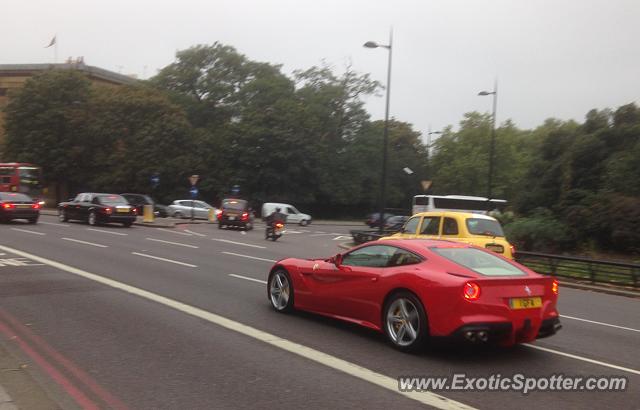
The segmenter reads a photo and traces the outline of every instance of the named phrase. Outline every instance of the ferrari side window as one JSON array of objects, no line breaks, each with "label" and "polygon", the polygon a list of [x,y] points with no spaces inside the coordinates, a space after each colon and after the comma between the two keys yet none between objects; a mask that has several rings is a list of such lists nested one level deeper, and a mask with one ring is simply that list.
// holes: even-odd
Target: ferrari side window
[{"label": "ferrari side window", "polygon": [[389,246],[373,245],[375,246],[367,246],[353,251],[345,255],[342,261],[342,265],[353,266],[380,267],[384,267],[388,266],[389,261],[397,249]]}]

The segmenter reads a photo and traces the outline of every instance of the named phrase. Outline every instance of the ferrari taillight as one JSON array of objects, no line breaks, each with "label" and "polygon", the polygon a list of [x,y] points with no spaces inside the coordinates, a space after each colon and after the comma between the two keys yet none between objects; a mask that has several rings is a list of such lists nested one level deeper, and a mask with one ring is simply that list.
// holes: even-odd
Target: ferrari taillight
[{"label": "ferrari taillight", "polygon": [[34,203],[30,206],[34,209],[40,209],[40,207],[41,207],[39,203]]},{"label": "ferrari taillight", "polygon": [[554,295],[558,295],[559,293],[559,283],[555,278],[552,283],[552,287],[551,288],[552,292]]},{"label": "ferrari taillight", "polygon": [[466,282],[463,289],[463,295],[466,300],[474,301],[475,300],[479,299],[480,295],[480,287],[476,283],[470,282]]},{"label": "ferrari taillight", "polygon": [[3,203],[2,206],[3,209],[12,209],[16,206],[12,203]]},{"label": "ferrari taillight", "polygon": [[243,212],[241,216],[241,220],[243,220],[244,221],[249,219],[249,214],[247,212]]},{"label": "ferrari taillight", "polygon": [[110,215],[112,214],[112,208],[108,208],[110,207],[104,209],[105,214]]}]

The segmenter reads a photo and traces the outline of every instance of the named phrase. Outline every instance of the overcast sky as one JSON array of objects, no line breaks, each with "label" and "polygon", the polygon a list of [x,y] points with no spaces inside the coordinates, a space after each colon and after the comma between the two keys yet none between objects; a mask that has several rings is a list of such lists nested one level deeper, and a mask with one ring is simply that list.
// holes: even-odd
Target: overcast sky
[{"label": "overcast sky", "polygon": [[[324,60],[340,72],[349,62],[357,71],[370,73],[375,80],[386,82],[387,52],[383,49],[366,49],[361,45],[369,39],[386,44],[391,26],[394,33],[390,116],[412,123],[419,131],[438,130],[448,125],[457,125],[465,112],[491,110],[491,97],[477,97],[479,91],[492,88],[496,76],[499,84],[498,122],[511,118],[521,129],[535,127],[550,117],[581,120],[590,108],[614,107],[640,100],[640,0],[391,0],[210,0],[206,1],[122,0],[22,0],[3,3],[0,29],[0,64],[54,62],[54,48],[44,49],[55,33],[58,39],[58,63],[70,56],[83,56],[87,64],[146,78],[173,61],[176,50],[216,41],[233,46],[250,59],[281,64],[286,73],[316,65]],[[384,97],[374,97],[367,100],[367,108],[375,120],[384,116]]]}]

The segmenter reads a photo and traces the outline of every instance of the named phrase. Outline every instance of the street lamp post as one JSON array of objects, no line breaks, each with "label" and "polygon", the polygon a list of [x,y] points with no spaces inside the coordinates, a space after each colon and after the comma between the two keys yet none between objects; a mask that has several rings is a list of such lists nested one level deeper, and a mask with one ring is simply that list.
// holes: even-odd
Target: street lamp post
[{"label": "street lamp post", "polygon": [[494,84],[494,91],[482,91],[477,94],[480,96],[484,96],[493,95],[492,127],[490,143],[489,156],[488,186],[487,189],[487,198],[491,200],[492,194],[492,185],[494,162],[495,141],[496,127],[496,115],[498,88],[497,79]]},{"label": "street lamp post", "polygon": [[379,211],[379,232],[382,233],[384,226],[384,220],[383,218],[385,206],[385,194],[387,174],[387,154],[388,136],[389,114],[390,89],[391,81],[392,55],[392,49],[393,31],[391,30],[390,32],[388,45],[384,45],[371,41],[365,42],[364,47],[371,48],[377,48],[379,47],[388,49],[388,66],[387,77],[386,96],[385,119],[383,137],[383,155],[381,181]]}]

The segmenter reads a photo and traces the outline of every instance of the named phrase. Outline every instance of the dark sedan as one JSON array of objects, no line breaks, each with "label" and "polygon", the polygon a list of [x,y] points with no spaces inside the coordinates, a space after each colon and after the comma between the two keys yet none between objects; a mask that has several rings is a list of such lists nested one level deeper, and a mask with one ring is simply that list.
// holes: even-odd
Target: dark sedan
[{"label": "dark sedan", "polygon": [[65,222],[69,220],[78,220],[85,221],[91,225],[114,222],[121,223],[126,227],[130,227],[135,221],[138,214],[136,208],[128,203],[128,202],[123,196],[115,194],[99,193],[80,193],[73,199],[67,202],[63,202],[58,205],[58,213],[60,221]]},{"label": "dark sedan", "polygon": [[26,219],[30,223],[34,224],[38,222],[40,208],[40,204],[25,194],[10,192],[0,192],[0,221],[7,222],[14,219]]},{"label": "dark sedan", "polygon": [[148,195],[133,193],[123,193],[122,196],[125,197],[130,204],[136,207],[138,215],[143,215],[144,205],[153,205],[153,210],[154,216],[159,217],[167,217],[167,207],[164,205],[158,203]]}]

